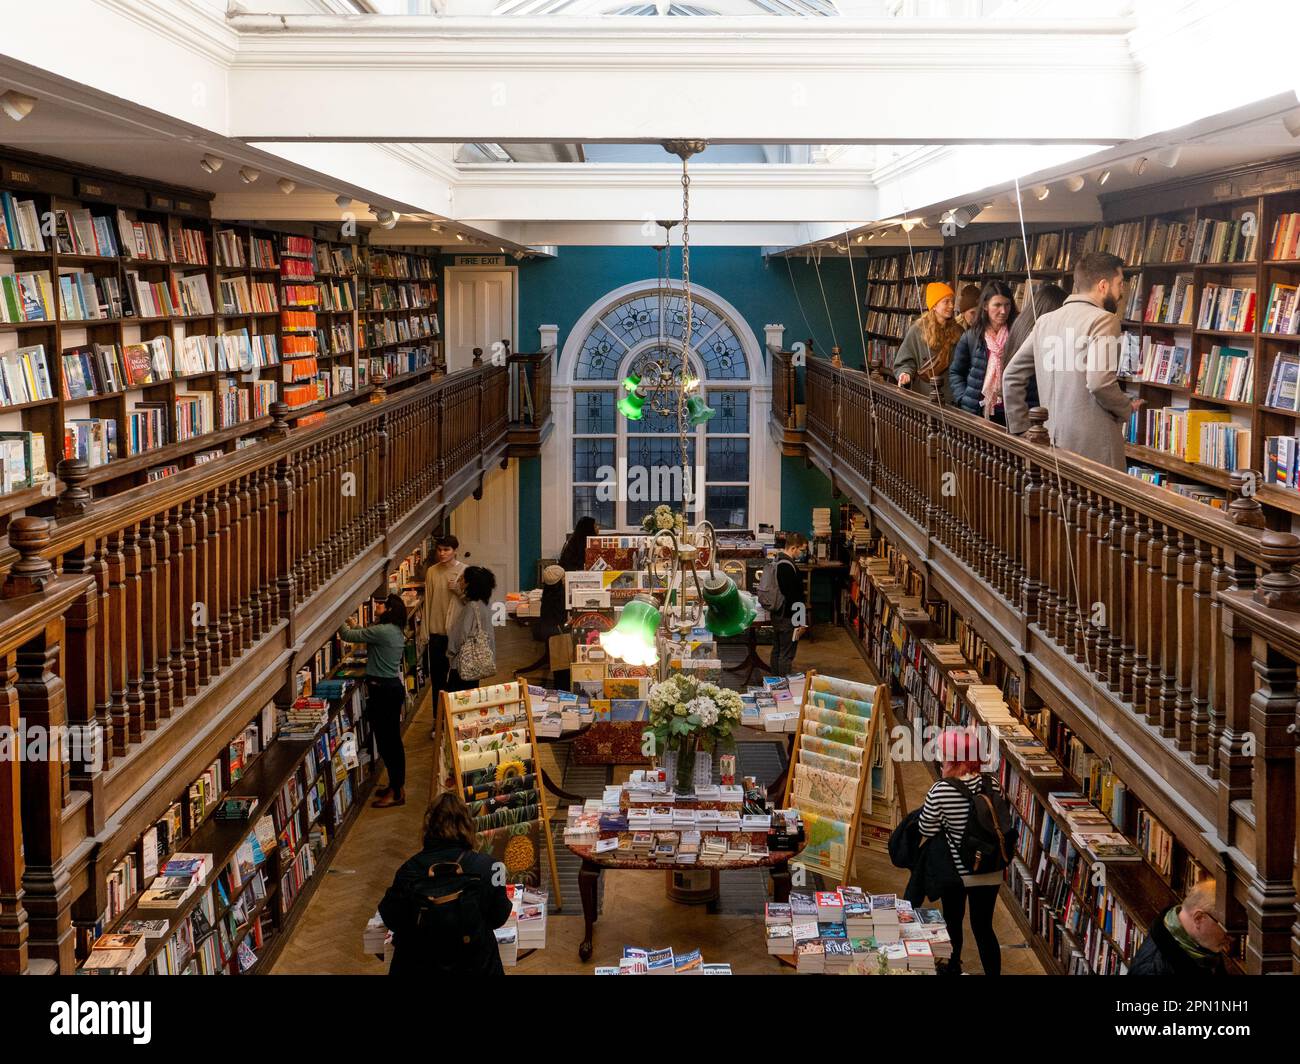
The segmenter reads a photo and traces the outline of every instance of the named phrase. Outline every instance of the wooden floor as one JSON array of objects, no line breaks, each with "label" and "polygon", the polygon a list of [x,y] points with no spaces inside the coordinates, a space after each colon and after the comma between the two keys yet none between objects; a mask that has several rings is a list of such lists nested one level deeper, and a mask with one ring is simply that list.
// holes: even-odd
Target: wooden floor
[{"label": "wooden floor", "polygon": [[[385,974],[383,962],[361,951],[362,932],[399,865],[419,849],[424,797],[429,796],[432,773],[432,710],[426,701],[407,733],[408,803],[400,808],[363,810],[274,966],[273,974]],[[595,952],[590,962],[580,962],[576,951],[584,933],[579,898],[565,896],[564,911],[549,917],[547,946],[525,958],[507,974],[590,974],[595,965],[616,964],[625,944],[647,948],[700,949],[706,962],[730,962],[736,974],[791,974],[790,970],[766,954],[761,915],[710,915],[702,909],[667,900],[663,872],[622,872],[605,876],[602,912],[595,929]],[[815,628],[812,639],[800,643],[796,666],[869,683],[874,678],[846,633],[828,624]],[[994,925],[1003,948],[1003,974],[1043,974],[1042,968],[1000,900]],[[884,856],[861,852],[856,865],[856,881],[870,892],[902,892],[908,873],[892,866]],[[498,632],[498,654],[503,678],[536,659],[538,647],[521,631],[513,627]],[[931,781],[925,766],[911,762],[900,764],[905,800],[913,806],[921,801]],[[968,925],[962,963],[967,973],[982,971]],[[542,747],[542,758],[551,758],[551,747]],[[561,848],[559,825],[555,831],[556,847]]]}]

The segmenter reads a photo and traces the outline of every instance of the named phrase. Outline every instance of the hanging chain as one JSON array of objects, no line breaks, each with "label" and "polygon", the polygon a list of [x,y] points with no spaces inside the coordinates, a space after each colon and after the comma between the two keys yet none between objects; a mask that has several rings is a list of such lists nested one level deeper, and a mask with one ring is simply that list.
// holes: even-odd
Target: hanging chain
[{"label": "hanging chain", "polygon": [[688,464],[687,409],[686,405],[689,364],[693,326],[693,309],[690,279],[689,208],[690,179],[688,169],[688,155],[682,155],[682,211],[683,227],[682,264],[685,319],[684,328],[684,343],[679,374],[677,413],[684,503],[689,498],[693,504],[691,478],[691,471]]}]

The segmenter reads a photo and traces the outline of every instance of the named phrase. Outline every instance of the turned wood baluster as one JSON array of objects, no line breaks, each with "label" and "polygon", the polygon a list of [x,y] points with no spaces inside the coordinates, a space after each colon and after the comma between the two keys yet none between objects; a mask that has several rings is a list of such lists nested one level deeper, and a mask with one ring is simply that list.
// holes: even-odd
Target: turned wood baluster
[{"label": "turned wood baluster", "polygon": [[1126,573],[1126,599],[1132,603],[1134,641],[1131,699],[1135,715],[1144,716],[1147,703],[1146,691],[1149,674],[1148,650],[1151,625],[1150,605],[1147,590],[1150,521],[1146,515],[1136,511],[1132,515],[1134,530],[1131,568]]},{"label": "turned wood baluster", "polygon": [[181,692],[174,688],[172,670],[171,588],[173,577],[173,567],[168,535],[168,515],[165,511],[153,517],[153,559],[155,592],[154,603],[155,657],[155,677],[158,689],[158,715],[160,720],[168,720],[181,699]]},{"label": "turned wood baluster", "polygon": [[259,539],[260,573],[259,596],[264,635],[269,632],[276,621],[276,602],[274,560],[274,546],[276,535],[275,471],[273,466],[267,466],[260,469],[259,486]]},{"label": "turned wood baluster", "polygon": [[1179,533],[1175,566],[1177,610],[1175,627],[1176,657],[1175,696],[1173,718],[1175,744],[1180,751],[1191,751],[1193,747],[1193,703],[1192,699],[1196,653],[1199,646],[1195,615],[1194,540],[1187,534]]},{"label": "turned wood baluster", "polygon": [[109,568],[106,560],[107,548],[105,540],[95,539],[88,542],[87,570],[95,579],[95,614],[96,618],[93,692],[95,720],[100,731],[99,737],[103,758],[103,768],[107,769],[111,764],[114,751],[114,729],[111,708],[113,691],[110,636],[111,609]]},{"label": "turned wood baluster", "polygon": [[1173,529],[1169,529],[1165,538],[1160,568],[1162,614],[1161,619],[1161,643],[1160,727],[1162,735],[1170,739],[1174,736],[1175,711],[1177,700],[1178,641],[1179,635],[1178,570],[1179,534]]},{"label": "turned wood baluster", "polygon": [[307,506],[304,518],[309,547],[305,565],[309,592],[313,595],[323,582],[323,567],[321,552],[323,526],[322,521],[322,499],[323,481],[320,448],[318,444],[310,448],[307,457]]},{"label": "turned wood baluster", "polygon": [[239,652],[232,623],[232,616],[236,606],[234,599],[234,570],[238,561],[234,551],[232,512],[230,502],[231,491],[228,483],[217,487],[216,507],[218,532],[219,574],[217,585],[217,599],[220,605],[218,620],[220,662],[223,669],[230,666],[237,657]]},{"label": "turned wood baluster", "polygon": [[147,517],[137,526],[136,547],[139,559],[139,595],[137,613],[140,629],[141,654],[139,671],[145,731],[156,730],[159,718],[159,688],[156,669],[157,653],[155,620],[156,608],[156,591],[154,545],[152,521]]},{"label": "turned wood baluster", "polygon": [[1080,511],[1077,485],[1067,481],[1062,484],[1063,505],[1062,582],[1062,604],[1064,616],[1062,645],[1068,654],[1080,660],[1080,612],[1082,608],[1080,601]]},{"label": "turned wood baluster", "polygon": [[1103,514],[1105,537],[1103,562],[1104,582],[1104,597],[1107,604],[1107,619],[1110,626],[1107,654],[1104,664],[1105,681],[1110,691],[1122,693],[1122,665],[1127,638],[1125,600],[1128,592],[1123,583],[1125,539],[1124,530],[1124,509],[1120,503],[1103,499]]},{"label": "turned wood baluster", "polygon": [[291,630],[299,589],[298,546],[296,516],[297,503],[294,486],[294,460],[292,454],[281,459],[277,465],[275,501],[277,516],[276,523],[279,533],[273,540],[277,597],[275,611],[277,620],[288,622]]},{"label": "turned wood baluster", "polygon": [[1095,506],[1093,567],[1096,601],[1103,605],[1101,622],[1097,627],[1097,648],[1093,663],[1094,677],[1099,684],[1109,685],[1112,655],[1118,657],[1120,622],[1118,600],[1112,597],[1112,502],[1098,492],[1093,494]]},{"label": "turned wood baluster", "polygon": [[206,569],[207,581],[203,596],[205,619],[204,633],[207,639],[209,659],[212,677],[217,677],[228,662],[228,658],[223,663],[222,648],[223,641],[220,629],[221,599],[221,585],[224,578],[224,560],[222,556],[220,514],[217,498],[218,488],[204,495],[207,563]]},{"label": "turned wood baluster", "polygon": [[1107,605],[1102,596],[1100,562],[1101,547],[1099,529],[1101,521],[1101,508],[1095,491],[1083,491],[1081,495],[1080,505],[1082,518],[1081,610],[1084,614],[1081,640],[1086,666],[1092,679],[1096,679],[1102,672],[1101,662],[1104,656]]},{"label": "turned wood baluster", "polygon": [[[24,891],[22,879],[24,870],[23,847],[21,764],[16,757],[0,758],[0,837],[0,975],[25,975],[29,962],[28,940],[30,932],[26,908],[23,903]],[[16,687],[17,675],[13,653],[0,655],[0,725],[14,733],[20,728],[20,710]]]},{"label": "turned wood baluster", "polygon": [[1193,633],[1194,650],[1191,724],[1193,760],[1197,764],[1210,765],[1210,707],[1214,689],[1214,674],[1216,662],[1216,650],[1219,644],[1217,618],[1213,610],[1213,560],[1210,544],[1198,538],[1194,542],[1193,593]]},{"label": "turned wood baluster", "polygon": [[189,616],[186,595],[190,577],[186,566],[192,566],[192,557],[186,555],[184,531],[182,525],[183,506],[178,506],[168,509],[165,526],[170,564],[169,593],[169,638],[170,650],[168,667],[171,675],[173,706],[178,709],[192,692],[188,683],[186,658],[188,620]]},{"label": "turned wood baluster", "polygon": [[261,551],[264,502],[261,483],[264,470],[258,469],[250,473],[245,482],[246,499],[246,530],[245,541],[248,553],[245,566],[245,601],[247,605],[247,630],[250,646],[260,642],[265,633],[265,623],[262,611],[263,572]]},{"label": "turned wood baluster", "polygon": [[93,540],[81,543],[65,554],[62,560],[63,574],[70,576],[86,575],[92,578],[92,584],[72,604],[64,616],[65,667],[63,671],[66,693],[68,723],[81,729],[82,740],[79,749],[69,750],[69,783],[74,789],[92,792],[91,815],[98,815],[100,822],[91,826],[94,831],[102,830],[102,772],[106,738],[100,730],[96,704],[98,696],[97,685],[99,679],[97,644],[102,642],[101,633],[97,631],[100,620],[100,590],[95,578],[95,544]]},{"label": "turned wood baluster", "polygon": [[133,523],[124,528],[121,539],[121,553],[123,560],[123,593],[126,630],[122,634],[125,663],[125,693],[127,736],[130,742],[140,742],[145,730],[145,711],[142,684],[142,628],[139,535],[137,527]]},{"label": "turned wood baluster", "polygon": [[1043,516],[1044,544],[1044,581],[1043,598],[1044,626],[1049,638],[1059,645],[1061,641],[1062,625],[1059,591],[1060,567],[1060,503],[1059,482],[1049,475],[1045,480]]},{"label": "turned wood baluster", "polygon": [[1222,549],[1216,546],[1210,550],[1209,606],[1210,644],[1209,684],[1207,695],[1207,752],[1210,778],[1218,780],[1220,773],[1220,747],[1226,703],[1229,694],[1227,653],[1230,643],[1226,630],[1226,617],[1217,597],[1219,591],[1228,589],[1231,583],[1230,575],[1224,560]]},{"label": "turned wood baluster", "polygon": [[1118,692],[1121,702],[1131,702],[1133,697],[1138,615],[1137,586],[1133,581],[1135,546],[1137,527],[1133,512],[1127,506],[1117,506],[1116,513],[1119,529],[1118,535],[1119,555],[1115,577],[1115,594],[1122,621],[1122,632],[1118,666]]},{"label": "turned wood baluster", "polygon": [[202,497],[186,499],[182,505],[181,524],[184,563],[183,598],[180,604],[185,635],[186,691],[189,696],[196,695],[200,686],[207,683],[210,677],[206,634],[199,622],[203,620],[196,608],[206,593],[206,535]]},{"label": "turned wood baluster", "polygon": [[[290,582],[293,603],[304,601],[310,594],[307,584],[306,569],[307,544],[304,520],[306,510],[305,471],[302,451],[296,451],[287,460],[287,466],[281,482],[282,512],[288,513],[292,534],[285,539],[291,545],[290,558]],[[287,618],[291,615],[287,610],[281,614]]]},{"label": "turned wood baluster", "polygon": [[1147,601],[1147,649],[1148,669],[1145,702],[1147,723],[1157,727],[1160,720],[1160,692],[1163,666],[1161,629],[1166,622],[1163,598],[1162,571],[1166,531],[1162,525],[1152,520],[1146,563],[1145,590]]},{"label": "turned wood baluster", "polygon": [[237,656],[247,651],[254,641],[249,599],[252,591],[252,564],[255,557],[251,545],[250,506],[247,477],[239,477],[233,485],[230,499],[233,526],[232,539],[234,556],[232,568],[232,582],[234,599],[231,610],[232,628]]},{"label": "turned wood baluster", "polygon": [[1019,602],[1028,625],[1042,625],[1042,615],[1044,559],[1043,543],[1044,529],[1043,507],[1044,503],[1044,489],[1036,463],[1029,459],[1025,464],[1022,495],[1021,518],[1024,563]]}]

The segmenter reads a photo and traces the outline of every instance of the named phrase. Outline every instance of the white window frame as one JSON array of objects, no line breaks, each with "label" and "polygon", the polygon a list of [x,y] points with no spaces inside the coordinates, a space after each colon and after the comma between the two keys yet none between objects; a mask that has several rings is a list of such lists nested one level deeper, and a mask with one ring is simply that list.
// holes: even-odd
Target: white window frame
[{"label": "white window frame", "polygon": [[[657,338],[643,341],[621,353],[619,374],[610,383],[574,379],[573,371],[584,344],[593,327],[615,307],[631,299],[657,293],[661,283],[653,277],[616,288],[591,305],[567,333],[557,364],[551,402],[556,428],[542,449],[542,554],[554,558],[572,526],[574,491],[574,452],[576,393],[617,387],[637,353],[657,343]],[[749,481],[709,481],[706,487],[746,486],[749,491],[748,516],[750,529],[761,523],[778,524],[780,504],[780,454],[766,431],[771,402],[770,377],[763,348],[739,311],[715,292],[692,285],[693,299],[707,306],[729,326],[739,342],[747,365],[747,377],[735,380],[705,380],[698,358],[691,352],[692,369],[700,375],[703,395],[719,390],[747,392],[749,405]],[[614,459],[627,454],[628,426],[625,418],[616,413]],[[640,530],[626,525],[625,504],[619,499],[615,512],[616,528],[603,531],[632,533]],[[697,462],[707,463],[707,433],[702,426],[697,432]],[[674,295],[682,295],[681,281],[670,280],[667,287]],[[542,326],[543,337],[551,327]],[[612,434],[589,434],[609,438]]]}]

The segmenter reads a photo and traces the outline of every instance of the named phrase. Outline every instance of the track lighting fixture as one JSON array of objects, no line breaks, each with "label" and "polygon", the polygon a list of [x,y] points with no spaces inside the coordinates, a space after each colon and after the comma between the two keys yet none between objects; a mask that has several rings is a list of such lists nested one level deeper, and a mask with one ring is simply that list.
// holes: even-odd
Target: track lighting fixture
[{"label": "track lighting fixture", "polygon": [[1096,175],[1096,182],[1099,187],[1105,185],[1110,180],[1111,174],[1111,169],[1105,169]]},{"label": "track lighting fixture", "polygon": [[346,209],[351,205],[353,201],[351,197],[344,194],[340,194],[335,197],[335,204],[341,209]]},{"label": "track lighting fixture", "polygon": [[430,227],[431,231],[435,233],[440,233],[444,231],[444,227],[441,223],[433,222]]},{"label": "track lighting fixture", "polygon": [[1181,153],[1182,149],[1180,145],[1173,145],[1162,149],[1156,154],[1156,158],[1161,164],[1167,168],[1172,169],[1176,167],[1181,157]]},{"label": "track lighting fixture", "polygon": [[292,193],[296,188],[296,183],[292,180],[286,177],[282,177],[277,180],[277,185],[283,193],[287,195]]},{"label": "track lighting fixture", "polygon": [[1049,186],[1045,185],[1040,185],[1033,190],[1035,198],[1039,201],[1045,201],[1050,195],[1051,190]]},{"label": "track lighting fixture", "polygon": [[1283,125],[1287,133],[1293,138],[1300,139],[1300,112],[1292,112],[1284,117],[1282,120]]},{"label": "track lighting fixture", "polygon": [[1134,163],[1132,169],[1134,176],[1142,177],[1149,167],[1149,158],[1144,156],[1137,159]]},{"label": "track lighting fixture", "polygon": [[242,182],[246,184],[251,184],[257,181],[260,176],[260,171],[250,167],[242,167],[239,171],[239,176]]},{"label": "track lighting fixture", "polygon": [[200,160],[200,166],[207,174],[214,174],[220,170],[224,164],[224,159],[211,154],[204,154]]},{"label": "track lighting fixture", "polygon": [[456,240],[462,242],[466,239],[464,234],[457,232],[455,235]]},{"label": "track lighting fixture", "polygon": [[1081,175],[1073,175],[1066,180],[1065,184],[1068,190],[1073,193],[1077,193],[1083,189],[1086,183],[1086,179]]},{"label": "track lighting fixture", "polygon": [[865,239],[864,235],[860,233],[856,238],[855,242],[859,244],[863,243]]},{"label": "track lighting fixture", "polygon": [[0,107],[8,117],[14,121],[20,121],[29,115],[34,108],[37,101],[35,97],[13,90],[6,90],[0,97]]},{"label": "track lighting fixture", "polygon": [[916,220],[908,219],[901,222],[901,229],[906,233],[910,233],[916,225]]}]

